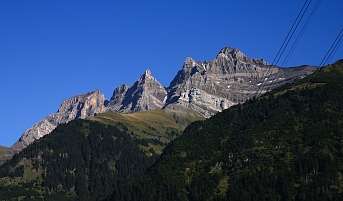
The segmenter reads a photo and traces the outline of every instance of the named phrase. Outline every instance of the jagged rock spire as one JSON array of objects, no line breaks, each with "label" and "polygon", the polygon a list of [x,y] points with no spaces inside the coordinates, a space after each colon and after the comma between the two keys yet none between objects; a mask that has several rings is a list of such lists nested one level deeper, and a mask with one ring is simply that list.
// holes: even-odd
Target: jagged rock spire
[{"label": "jagged rock spire", "polygon": [[183,68],[191,68],[195,66],[196,66],[197,62],[192,58],[191,57],[187,57],[184,62]]},{"label": "jagged rock spire", "polygon": [[[112,111],[123,112],[127,112],[144,111],[149,110],[160,109],[164,106],[164,102],[167,95],[167,92],[165,88],[160,82],[156,80],[152,73],[150,69],[147,69],[133,85],[124,90],[120,90],[116,89],[114,94],[112,97],[110,102],[108,106],[108,110]],[[116,91],[120,91],[121,93],[116,92]]]},{"label": "jagged rock spire", "polygon": [[151,79],[155,79],[153,75],[152,74],[151,70],[150,70],[148,67],[140,77],[140,80]]},{"label": "jagged rock spire", "polygon": [[149,76],[153,77],[152,74],[151,70],[148,68],[147,68],[144,73],[143,75],[145,76]]}]

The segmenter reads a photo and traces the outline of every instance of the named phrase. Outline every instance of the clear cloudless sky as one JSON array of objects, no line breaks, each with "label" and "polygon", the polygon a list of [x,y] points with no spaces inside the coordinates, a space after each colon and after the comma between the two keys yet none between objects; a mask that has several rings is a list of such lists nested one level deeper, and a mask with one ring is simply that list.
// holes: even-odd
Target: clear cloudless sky
[{"label": "clear cloudless sky", "polygon": [[[0,0],[0,80],[1,92],[0,105],[1,109],[0,122],[0,144],[10,146],[16,141],[23,131],[50,113],[56,111],[63,99],[95,89],[101,89],[109,99],[113,89],[121,83],[133,83],[148,66],[157,78],[167,86],[176,73],[181,67],[185,57],[190,56],[197,60],[211,60],[223,46],[237,47],[251,57],[264,58],[270,63],[305,0],[153,0],[128,0],[124,1],[114,0]],[[297,45],[293,55],[286,65],[291,66],[305,64],[317,65],[343,25],[343,0],[323,0],[307,25]],[[342,46],[331,62],[343,57]]]}]

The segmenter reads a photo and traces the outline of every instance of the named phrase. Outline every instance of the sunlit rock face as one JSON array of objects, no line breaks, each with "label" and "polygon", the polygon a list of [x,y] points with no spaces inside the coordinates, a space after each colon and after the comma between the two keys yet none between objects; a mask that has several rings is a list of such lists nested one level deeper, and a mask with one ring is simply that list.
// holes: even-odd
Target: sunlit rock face
[{"label": "sunlit rock face", "polygon": [[112,97],[107,107],[108,111],[121,112],[133,112],[146,111],[151,110],[160,109],[164,106],[167,95],[167,92],[165,88],[152,74],[150,70],[146,70],[142,76],[131,86],[123,85],[115,89]]},{"label": "sunlit rock face", "polygon": [[[286,83],[305,76],[313,72],[314,68],[305,66],[293,68],[282,68],[268,65],[263,59],[251,59],[238,49],[230,48],[223,48],[217,55],[214,60],[201,62],[196,61],[191,58],[187,58],[183,65],[183,68],[179,71],[174,79],[170,84],[166,107],[171,107],[176,104],[193,109],[205,117],[209,117],[218,112],[228,108],[236,104],[244,102],[248,99]],[[262,91],[258,92],[261,85],[264,86]]]},{"label": "sunlit rock face", "polygon": [[105,111],[104,103],[105,99],[104,95],[98,90],[89,93],[73,97],[64,101],[57,112],[50,115],[35,124],[30,128],[25,131],[17,142],[13,145],[12,149],[17,152],[21,150],[38,139],[39,139],[53,131],[59,124],[66,123],[77,118],[83,119],[90,116],[93,116],[97,113],[101,113]]}]

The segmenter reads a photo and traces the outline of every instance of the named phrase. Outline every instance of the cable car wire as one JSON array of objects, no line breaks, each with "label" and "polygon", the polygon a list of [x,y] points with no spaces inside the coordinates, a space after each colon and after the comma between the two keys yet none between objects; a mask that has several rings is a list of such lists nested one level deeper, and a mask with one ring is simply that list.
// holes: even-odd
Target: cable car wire
[{"label": "cable car wire", "polygon": [[328,50],[322,59],[319,65],[321,67],[323,67],[329,60],[337,51],[341,41],[343,37],[343,27],[338,34]]},{"label": "cable car wire", "polygon": [[[262,74],[262,78],[266,77],[266,75],[269,76],[271,72],[270,72],[273,67],[278,64],[278,63],[289,43],[294,34],[298,28],[303,18],[309,7],[312,2],[312,0],[306,0],[303,5],[297,16],[285,38],[274,59],[273,60],[272,64],[268,66],[267,72],[266,74],[264,73]],[[263,79],[261,84],[260,84],[258,89],[256,93],[257,95],[255,96],[259,96],[263,91],[265,83],[267,79]]]}]

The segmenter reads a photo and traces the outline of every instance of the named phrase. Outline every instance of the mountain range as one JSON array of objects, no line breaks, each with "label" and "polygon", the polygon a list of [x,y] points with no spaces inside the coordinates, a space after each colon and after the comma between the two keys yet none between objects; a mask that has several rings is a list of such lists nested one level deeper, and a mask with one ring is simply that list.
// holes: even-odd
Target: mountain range
[{"label": "mountain range", "polygon": [[[149,111],[158,109],[178,111],[189,109],[202,117],[207,118],[219,112],[232,106],[243,102],[257,95],[262,94],[279,86],[303,77],[312,73],[316,69],[309,66],[302,66],[290,68],[283,68],[275,66],[270,66],[267,62],[262,59],[251,59],[238,49],[225,47],[221,49],[214,59],[210,61],[196,61],[190,57],[186,59],[181,69],[176,75],[168,87],[163,86],[152,74],[150,70],[146,70],[142,76],[133,84],[129,86],[124,84],[115,89],[111,98],[107,101],[103,94],[98,90],[73,97],[64,101],[56,113],[53,113],[44,118],[25,131],[17,142],[11,147],[14,152],[19,152],[30,144],[53,131],[58,125],[70,122],[75,119],[85,119],[104,112],[114,112],[127,113]],[[259,91],[263,84],[263,90]]]},{"label": "mountain range", "polygon": [[294,201],[334,201],[343,200],[343,64],[343,60],[321,69],[303,79],[282,86],[260,97],[232,107],[206,120],[196,122],[187,127],[182,135],[176,139],[165,148],[159,160],[155,163],[141,176],[125,183],[120,187],[116,188],[107,201],[220,201],[271,201],[275,200]]},{"label": "mountain range", "polygon": [[34,126],[21,140],[31,139],[28,143],[20,142],[17,149],[0,148],[0,156],[5,153],[7,161],[0,165],[0,200],[63,201],[201,201],[250,200],[254,201],[269,200],[302,201],[343,200],[343,155],[342,151],[343,121],[343,61],[318,69],[307,66],[284,68],[268,65],[264,60],[250,59],[237,49],[225,48],[219,52],[214,60],[202,62],[187,58],[182,68],[168,87],[162,86],[148,69],[132,86],[123,85],[115,89],[112,96],[108,101],[99,90],[65,100],[57,112],[52,114]]},{"label": "mountain range", "polygon": [[343,200],[343,182],[342,177],[343,171],[342,134],[343,128],[343,61],[318,70],[302,79],[280,86],[270,92],[224,110],[207,119],[200,117],[198,113],[186,107],[181,110],[167,108],[142,112],[122,113],[108,111],[83,120],[77,119],[58,126],[51,133],[35,141],[0,167],[0,200],[10,201],[23,199],[33,201],[152,201],[201,201],[250,200],[254,201],[269,200],[302,201]]}]

